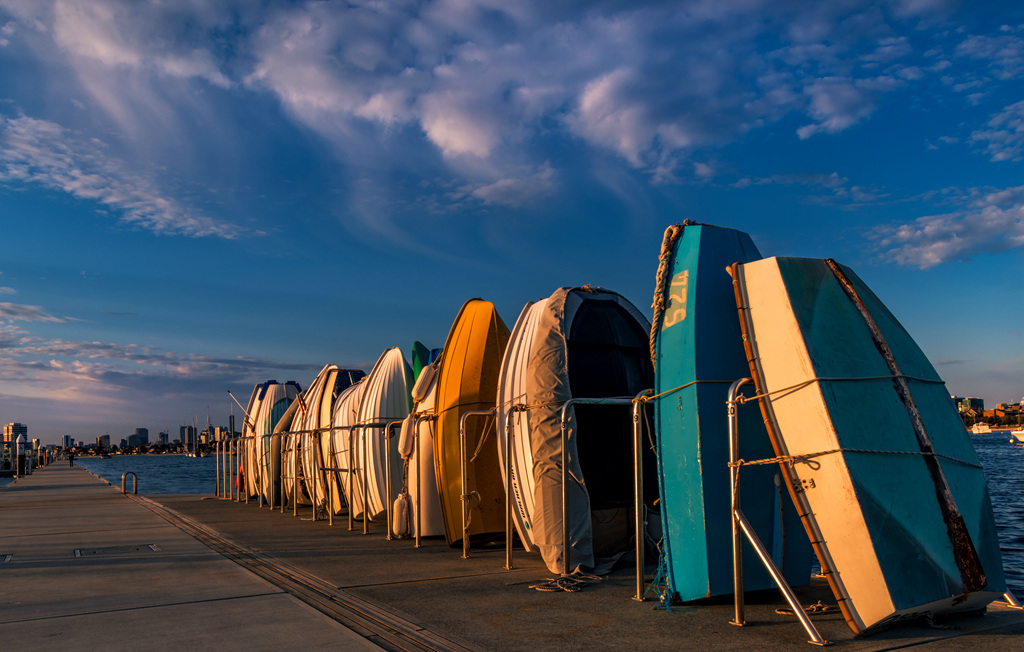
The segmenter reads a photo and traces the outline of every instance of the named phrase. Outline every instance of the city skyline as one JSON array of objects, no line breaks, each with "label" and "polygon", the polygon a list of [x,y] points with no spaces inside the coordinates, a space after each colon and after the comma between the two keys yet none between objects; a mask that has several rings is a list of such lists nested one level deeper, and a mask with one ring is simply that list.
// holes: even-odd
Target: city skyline
[{"label": "city skyline", "polygon": [[853,268],[894,313],[932,361],[951,395],[982,397],[987,406],[1024,396],[1024,319],[1019,278],[1024,258],[1024,9],[1016,3],[902,0],[547,3],[480,0],[388,3],[121,1],[0,0],[0,422],[23,422],[45,442],[146,428],[173,431],[180,423],[228,423],[230,389],[243,403],[255,384],[271,378],[308,385],[325,363],[368,370],[383,350],[417,341],[439,348],[463,301],[478,296],[492,301],[510,329],[524,304],[563,286],[594,284],[618,291],[648,315],[664,227],[688,219],[747,231],[764,255],[830,257]]}]

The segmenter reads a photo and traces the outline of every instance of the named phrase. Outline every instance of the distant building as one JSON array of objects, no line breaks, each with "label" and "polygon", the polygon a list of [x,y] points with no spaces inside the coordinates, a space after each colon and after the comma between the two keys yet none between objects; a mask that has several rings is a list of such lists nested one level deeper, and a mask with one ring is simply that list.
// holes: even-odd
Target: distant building
[{"label": "distant building", "polygon": [[964,413],[971,411],[977,414],[984,412],[984,402],[981,398],[973,397],[966,397],[961,400],[959,404],[959,412]]},{"label": "distant building", "polygon": [[97,436],[96,443],[97,448],[104,449],[110,449],[110,438],[109,434],[101,436]]},{"label": "distant building", "polygon": [[16,442],[19,435],[25,434],[27,441],[28,430],[27,425],[15,422],[4,426],[3,435],[3,441],[8,442]]},{"label": "distant building", "polygon": [[62,442],[61,446],[65,449],[69,449],[74,447],[74,440],[73,436],[69,435],[63,435],[62,438]]},{"label": "distant building", "polygon": [[158,443],[166,446],[169,442],[169,433],[165,431],[161,431],[158,435]]},{"label": "distant building", "polygon": [[180,442],[190,449],[195,446],[197,442],[197,430],[194,426],[188,425],[180,426]]},{"label": "distant building", "polygon": [[149,444],[149,433],[147,428],[136,428],[134,436],[138,438],[139,444],[134,445],[144,446]]}]

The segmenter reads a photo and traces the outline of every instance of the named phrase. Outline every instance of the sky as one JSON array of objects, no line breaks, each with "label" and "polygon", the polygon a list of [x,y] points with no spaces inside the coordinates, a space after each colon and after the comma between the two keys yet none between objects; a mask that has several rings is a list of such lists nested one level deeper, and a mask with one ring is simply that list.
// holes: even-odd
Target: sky
[{"label": "sky", "polygon": [[988,407],[1024,397],[1024,10],[1020,3],[935,0],[746,0],[549,2],[481,0],[308,2],[168,0],[0,0],[0,422],[26,422],[31,437],[58,444],[60,435],[125,437],[139,426],[154,432],[193,422],[227,425],[231,391],[244,403],[255,383],[271,378],[308,384],[327,362],[369,370],[383,350],[417,341],[439,348],[465,299],[491,299],[510,328],[524,305],[562,286],[594,284],[620,292],[648,315],[663,230],[686,218],[748,232],[764,255],[831,257],[855,270],[908,329],[956,396],[981,396]]}]

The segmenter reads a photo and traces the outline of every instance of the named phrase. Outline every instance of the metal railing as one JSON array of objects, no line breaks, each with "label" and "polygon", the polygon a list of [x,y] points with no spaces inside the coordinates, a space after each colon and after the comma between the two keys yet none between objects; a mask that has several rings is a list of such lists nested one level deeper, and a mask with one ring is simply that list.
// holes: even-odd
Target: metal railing
[{"label": "metal railing", "polygon": [[737,464],[738,458],[738,438],[737,397],[742,386],[753,383],[749,377],[735,381],[730,387],[727,398],[728,418],[731,514],[734,582],[734,619],[729,623],[738,626],[745,626],[744,613],[743,572],[742,557],[742,540],[741,533],[746,536],[756,553],[810,638],[809,643],[822,646],[830,644],[818,632],[747,520],[740,507],[740,468]]},{"label": "metal railing", "polygon": [[467,491],[467,483],[468,467],[465,425],[467,418],[481,416],[495,416],[496,407],[489,410],[480,410],[466,411],[460,416],[459,428],[461,486],[462,514],[463,546],[462,558],[469,558],[469,532],[471,493]]},{"label": "metal railing", "polygon": [[131,471],[127,471],[122,474],[121,479],[121,489],[123,494],[127,493],[126,490],[126,479],[128,475],[131,475],[133,479],[133,494],[137,494],[138,485],[138,481],[137,477],[135,473]]}]

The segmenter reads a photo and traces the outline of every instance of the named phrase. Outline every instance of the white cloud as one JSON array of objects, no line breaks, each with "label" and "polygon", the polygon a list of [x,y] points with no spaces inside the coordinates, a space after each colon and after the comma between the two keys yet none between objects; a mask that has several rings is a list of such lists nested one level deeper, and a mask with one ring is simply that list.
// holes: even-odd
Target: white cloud
[{"label": "white cloud", "polygon": [[883,256],[900,264],[916,266],[924,269],[955,260],[967,260],[978,255],[1003,251],[1024,245],[1024,185],[982,194],[971,201],[968,206],[951,213],[921,217],[909,223],[879,229],[874,235]]},{"label": "white cloud", "polygon": [[810,97],[810,112],[816,123],[798,128],[797,132],[800,139],[806,139],[818,133],[835,133],[846,129],[860,122],[872,114],[876,108],[876,99],[879,94],[898,86],[902,83],[890,77],[856,80],[844,78],[825,78],[813,82],[804,89]]},{"label": "white cloud", "polygon": [[956,55],[986,62],[992,67],[998,77],[1002,79],[1014,79],[1020,77],[1024,68],[1024,38],[1005,34],[997,36],[977,35],[968,37],[956,47]]},{"label": "white cloud", "polygon": [[984,144],[986,153],[990,156],[992,161],[1020,161],[1024,152],[1024,100],[1006,107],[987,122],[987,128],[975,131],[971,135],[970,140],[975,143]]},{"label": "white cloud", "polygon": [[187,208],[175,200],[160,193],[151,181],[127,169],[124,163],[107,156],[104,146],[98,140],[79,137],[55,123],[22,116],[11,120],[0,120],[0,182],[10,185],[31,184],[63,192],[81,200],[94,202],[100,206],[118,213],[122,222],[161,234],[175,234],[195,237],[210,236],[225,238],[235,238],[243,231],[238,227],[212,219]]},{"label": "white cloud", "polygon": [[4,286],[0,286],[0,295],[12,295],[18,292],[13,288]]},{"label": "white cloud", "polygon": [[[162,7],[158,4],[143,4],[110,0],[77,1],[59,0],[53,4],[53,36],[55,43],[75,58],[86,58],[106,66],[135,69],[148,67],[170,77],[186,78],[197,77],[223,88],[230,86],[230,81],[218,68],[210,52],[206,49],[189,46],[187,40],[168,39],[158,32],[165,24],[164,19],[174,17],[174,6]],[[202,14],[191,16],[194,21]],[[162,9],[171,16],[162,15]]]},{"label": "white cloud", "polygon": [[550,196],[556,192],[558,184],[555,172],[549,165],[545,164],[540,170],[529,176],[514,178],[506,178],[471,190],[469,194],[485,204],[502,205],[516,208]]}]

